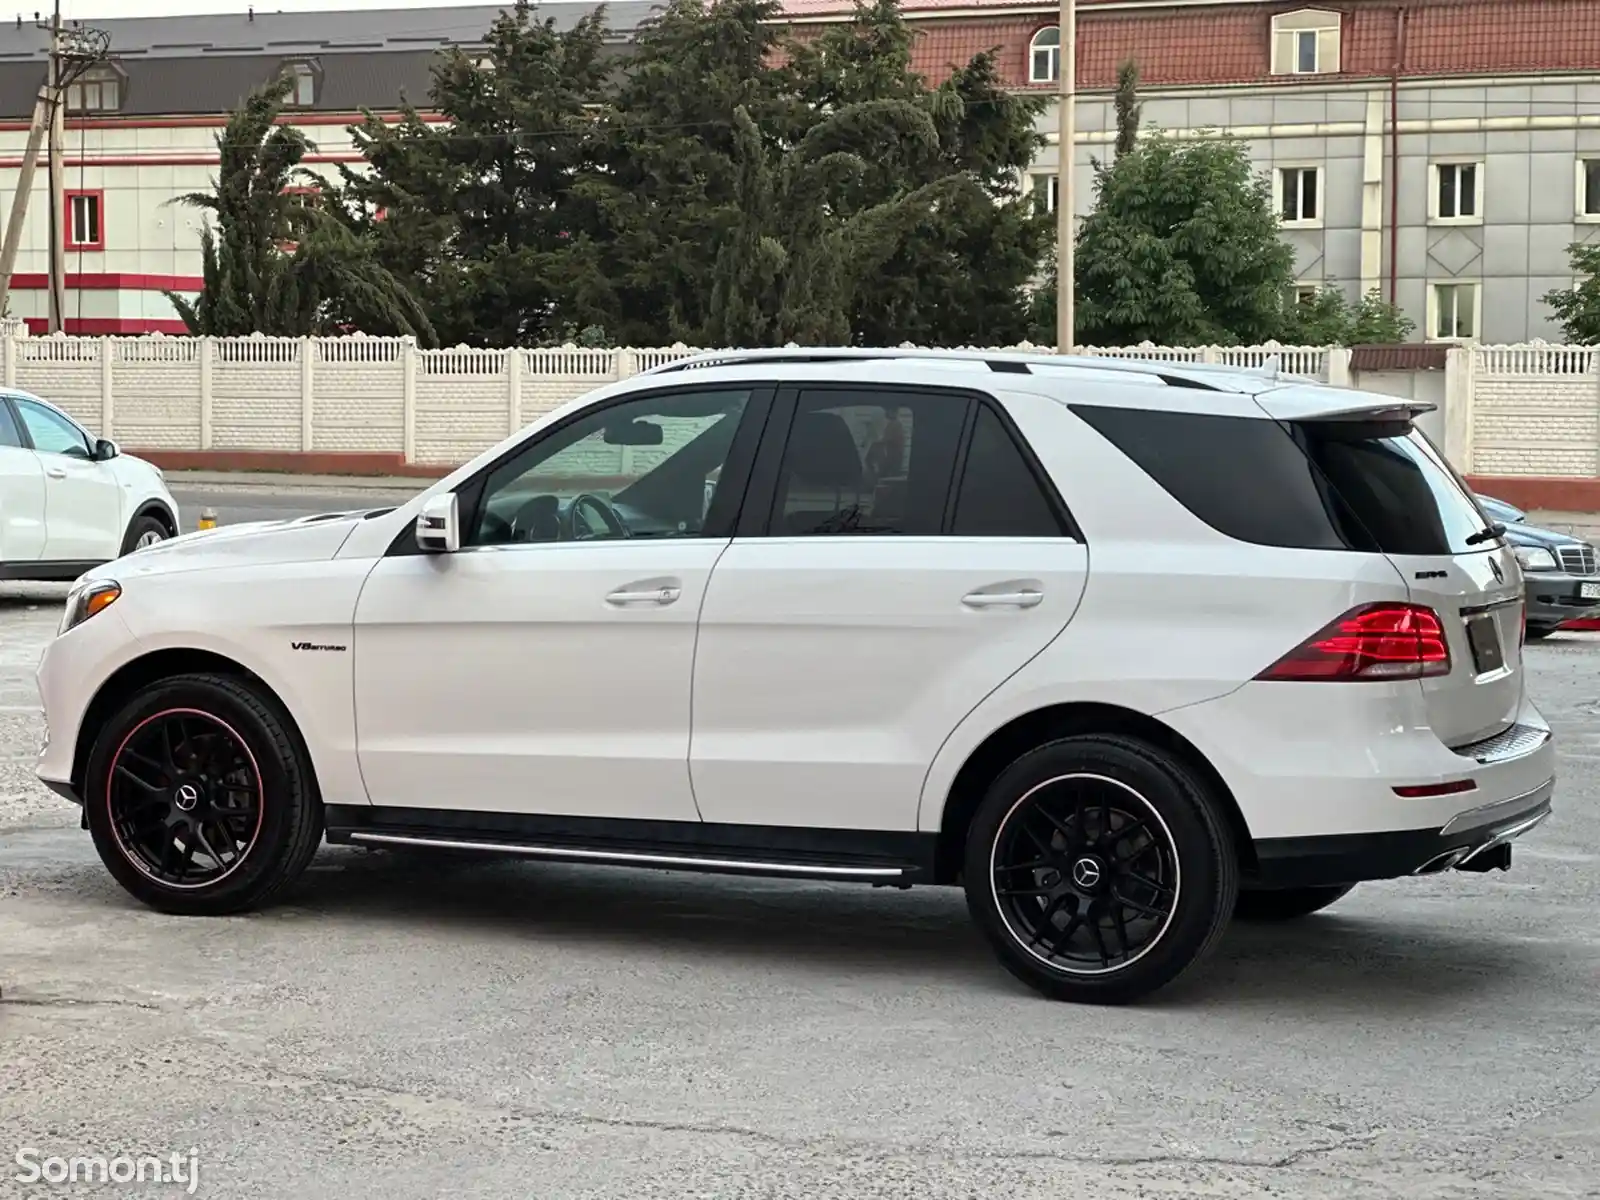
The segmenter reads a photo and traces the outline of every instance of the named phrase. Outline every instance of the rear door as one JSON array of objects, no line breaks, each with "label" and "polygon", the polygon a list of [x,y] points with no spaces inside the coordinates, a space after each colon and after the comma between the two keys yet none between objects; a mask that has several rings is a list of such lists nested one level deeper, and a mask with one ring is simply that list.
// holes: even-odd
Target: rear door
[{"label": "rear door", "polygon": [[1432,730],[1448,745],[1462,745],[1496,734],[1514,723],[1523,698],[1522,629],[1523,581],[1511,547],[1488,531],[1492,524],[1438,448],[1400,412],[1376,410],[1292,419],[1287,426],[1330,486],[1330,508],[1353,547],[1383,552],[1404,575],[1413,602],[1433,608],[1445,626],[1451,654],[1451,673],[1421,680]]},{"label": "rear door", "polygon": [[842,384],[781,391],[735,538],[713,570],[701,616],[695,661],[690,765],[696,804],[707,822],[859,830],[915,830],[923,781],[941,744],[967,713],[1048,644],[1070,620],[1084,588],[1088,551],[997,400],[952,390]]},{"label": "rear door", "polygon": [[0,563],[20,563],[37,561],[43,554],[45,539],[45,492],[43,468],[36,454],[26,446],[7,398],[0,394]]}]

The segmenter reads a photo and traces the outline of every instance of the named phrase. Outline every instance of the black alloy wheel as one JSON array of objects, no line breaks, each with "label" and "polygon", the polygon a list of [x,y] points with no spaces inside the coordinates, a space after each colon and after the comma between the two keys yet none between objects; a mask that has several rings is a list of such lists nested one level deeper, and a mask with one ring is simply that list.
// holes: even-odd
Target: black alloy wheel
[{"label": "black alloy wheel", "polygon": [[968,831],[963,875],[969,910],[1008,971],[1049,998],[1091,1003],[1124,1003],[1143,998],[1177,979],[1211,953],[1233,914],[1239,883],[1237,854],[1228,820],[1210,789],[1187,763],[1156,745],[1122,734],[1079,734],[1050,742],[1021,756],[998,776],[980,803]]},{"label": "black alloy wheel", "polygon": [[84,787],[88,824],[100,857],[116,880],[136,898],[159,911],[216,916],[259,907],[304,871],[321,840],[324,813],[308,753],[291,719],[274,696],[256,681],[216,674],[192,674],[156,681],[128,698],[102,728],[85,766]]},{"label": "black alloy wheel", "polygon": [[259,839],[264,811],[262,773],[241,734],[218,717],[193,708],[170,708],[147,716],[129,731],[112,757],[107,801],[112,833],[129,862],[157,883],[176,890],[211,886],[240,867]]},{"label": "black alloy wheel", "polygon": [[995,895],[1003,919],[1019,943],[1048,967],[1073,974],[1102,974],[1130,965],[1155,945],[1170,924],[1182,887],[1181,871],[1170,830],[1152,805],[1128,784],[1099,774],[1074,773],[1040,782],[1018,799],[1003,821],[990,861]]}]

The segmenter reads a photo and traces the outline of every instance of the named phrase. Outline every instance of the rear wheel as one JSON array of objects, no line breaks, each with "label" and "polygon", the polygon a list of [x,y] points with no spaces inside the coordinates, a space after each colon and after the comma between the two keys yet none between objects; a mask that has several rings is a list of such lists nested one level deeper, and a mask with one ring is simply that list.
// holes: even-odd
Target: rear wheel
[{"label": "rear wheel", "polygon": [[1352,891],[1355,884],[1345,885],[1315,886],[1274,890],[1248,890],[1240,893],[1235,910],[1236,919],[1250,921],[1283,921],[1297,919],[1325,909]]},{"label": "rear wheel", "polygon": [[1229,827],[1206,788],[1182,762],[1142,741],[1118,735],[1080,735],[1052,742],[1020,757],[997,778],[973,818],[965,853],[964,874],[968,907],[1004,965],[1016,977],[1050,998],[1091,1003],[1120,1003],[1136,1000],[1166,985],[1210,954],[1232,914],[1238,887],[1237,863]]},{"label": "rear wheel", "polygon": [[232,913],[260,906],[305,870],[321,840],[322,808],[308,760],[275,700],[244,681],[218,675],[187,675],[160,681],[135,694],[106,725],[91,754],[85,776],[85,800],[90,830],[102,862],[125,889],[148,906],[173,913],[205,915]]}]

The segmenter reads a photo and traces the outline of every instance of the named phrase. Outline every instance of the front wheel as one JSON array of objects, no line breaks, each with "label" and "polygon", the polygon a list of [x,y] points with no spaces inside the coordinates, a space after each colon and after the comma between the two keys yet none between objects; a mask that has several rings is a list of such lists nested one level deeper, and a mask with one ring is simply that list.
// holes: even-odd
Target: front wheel
[{"label": "front wheel", "polygon": [[158,910],[180,914],[219,915],[259,907],[304,871],[322,838],[323,813],[312,770],[297,736],[275,699],[255,685],[223,675],[193,674],[158,681],[132,696],[105,726],[90,755],[85,776],[85,806],[95,847],[112,876],[137,899]]},{"label": "front wheel", "polygon": [[1237,901],[1235,915],[1239,920],[1254,921],[1284,921],[1297,919],[1325,909],[1352,891],[1355,885],[1312,886],[1282,889],[1241,891]]},{"label": "front wheel", "polygon": [[120,554],[125,555],[167,539],[170,535],[168,528],[159,518],[146,514],[138,517],[131,523],[125,535]]},{"label": "front wheel", "polygon": [[997,778],[975,814],[967,841],[964,878],[969,909],[1007,970],[1034,989],[1053,999],[1108,1004],[1137,1000],[1170,983],[1211,953],[1232,915],[1238,888],[1238,865],[1229,826],[1204,784],[1179,760],[1140,740],[1118,735],[1082,735],[1057,740],[1021,756]]}]

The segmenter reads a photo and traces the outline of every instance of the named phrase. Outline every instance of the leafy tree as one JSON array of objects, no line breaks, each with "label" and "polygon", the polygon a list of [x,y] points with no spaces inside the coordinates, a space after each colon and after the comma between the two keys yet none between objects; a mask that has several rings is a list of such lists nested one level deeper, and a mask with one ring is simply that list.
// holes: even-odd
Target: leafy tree
[{"label": "leafy tree", "polygon": [[1337,345],[1341,346],[1401,343],[1407,341],[1416,326],[1399,308],[1383,300],[1377,289],[1371,290],[1353,304],[1338,286],[1331,285],[1317,291],[1314,297],[1296,302],[1291,300],[1286,315],[1286,329],[1279,340],[1300,345]]},{"label": "leafy tree", "polygon": [[1576,282],[1571,288],[1551,290],[1541,298],[1553,311],[1563,330],[1565,342],[1586,345],[1600,343],[1600,244],[1575,243],[1569,246],[1569,263]]},{"label": "leafy tree", "polygon": [[853,149],[869,166],[855,190],[832,199],[840,212],[852,213],[908,195],[940,196],[937,205],[919,201],[920,215],[900,210],[898,243],[862,277],[851,306],[850,327],[857,342],[888,345],[908,340],[922,345],[1011,344],[1027,333],[1027,285],[1053,235],[1053,221],[1020,195],[1020,178],[1044,141],[1034,125],[1048,98],[1017,93],[1002,86],[993,52],[980,53],[933,89],[910,65],[914,35],[901,14],[898,0],[859,0],[853,20],[793,46],[792,60],[801,96],[813,114],[841,112],[858,105],[907,104],[927,114],[935,139],[918,136],[885,143],[866,125]]},{"label": "leafy tree", "polygon": [[576,200],[576,188],[595,160],[593,104],[602,98],[609,68],[603,8],[587,14],[568,30],[558,30],[554,18],[536,19],[528,0],[520,0],[489,29],[482,61],[454,49],[434,69],[430,104],[446,121],[431,125],[408,107],[396,125],[370,115],[351,132],[370,169],[345,171],[342,194],[348,232],[372,246],[381,262],[426,298],[444,341],[502,346],[549,343],[590,322],[599,289],[586,205]]},{"label": "leafy tree", "polygon": [[377,263],[326,213],[285,190],[297,182],[318,180],[299,165],[313,146],[302,132],[276,122],[294,83],[287,76],[252,93],[232,115],[217,140],[221,156],[215,192],[185,195],[177,201],[201,209],[210,215],[202,234],[203,289],[195,301],[167,293],[191,333],[230,337],[253,333],[298,336],[377,326],[432,341],[432,330],[426,314],[408,290]]},{"label": "leafy tree", "polygon": [[1044,227],[1018,193],[1017,174],[1034,156],[1036,99],[1011,97],[1000,85],[991,59],[983,55],[935,90],[909,68],[911,37],[893,0],[859,8],[855,21],[808,41],[785,40],[778,5],[767,0],[673,0],[641,33],[605,126],[606,160],[589,187],[605,231],[602,257],[619,339],[636,343],[675,340],[715,344],[916,340],[926,342],[1015,340],[1027,323],[1021,286],[1036,268]]},{"label": "leafy tree", "polygon": [[1089,344],[1124,344],[1148,341],[1171,345],[1257,343],[1282,332],[1284,297],[1293,281],[1293,252],[1281,239],[1269,184],[1254,172],[1243,143],[1228,138],[1183,144],[1157,136],[1145,140],[1096,173],[1097,208],[1082,222],[1077,250],[1079,338]]}]

